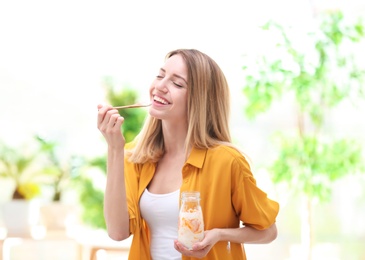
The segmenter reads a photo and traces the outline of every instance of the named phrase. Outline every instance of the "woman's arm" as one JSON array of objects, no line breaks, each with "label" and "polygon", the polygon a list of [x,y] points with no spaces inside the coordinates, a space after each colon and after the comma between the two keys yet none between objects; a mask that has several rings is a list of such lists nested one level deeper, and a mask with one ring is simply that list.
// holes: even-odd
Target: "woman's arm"
[{"label": "woman's arm", "polygon": [[241,243],[260,244],[269,243],[276,239],[277,235],[277,230],[275,222],[273,225],[266,229],[262,230],[258,230],[248,226],[237,228],[214,229],[205,231],[205,236],[203,240],[193,245],[193,249],[189,250],[176,240],[175,239],[174,248],[184,255],[192,257],[202,258],[202,257],[206,256],[211,249],[217,242],[222,241],[228,241],[237,243]]},{"label": "woman's arm", "polygon": [[262,230],[258,230],[251,227],[247,226],[241,228],[223,229],[216,229],[217,234],[218,238],[218,241],[229,241],[237,243],[256,244],[262,244],[269,243],[276,239],[277,235],[277,230],[275,222],[273,225],[266,229]]},{"label": "woman's arm", "polygon": [[104,213],[108,234],[113,239],[119,241],[129,237],[129,217],[127,203],[124,175],[124,149],[125,141],[121,131],[121,126],[124,120],[124,118],[119,115],[118,111],[109,106],[104,106],[98,105],[98,128],[103,135],[108,145],[107,166],[107,179],[104,197]]},{"label": "woman's arm", "polygon": [[107,170],[107,179],[105,192],[104,197],[104,216],[106,224],[108,235],[114,240],[119,241],[128,238],[130,234],[129,229],[129,217],[127,203],[125,183],[124,176],[124,151],[114,151],[110,148],[108,149]]}]

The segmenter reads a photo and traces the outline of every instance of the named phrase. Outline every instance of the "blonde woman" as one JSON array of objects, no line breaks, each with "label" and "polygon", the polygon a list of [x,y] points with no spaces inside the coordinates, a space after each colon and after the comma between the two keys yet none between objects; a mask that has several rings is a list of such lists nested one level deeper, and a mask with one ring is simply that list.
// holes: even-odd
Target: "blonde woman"
[{"label": "blonde woman", "polygon": [[[120,241],[133,235],[129,258],[133,260],[215,259],[236,260],[246,259],[244,248],[244,243],[269,243],[277,237],[277,231],[275,222],[279,209],[278,203],[268,198],[265,192],[258,188],[245,156],[232,145],[229,128],[229,90],[224,74],[214,60],[202,52],[192,49],[178,49],[167,54],[164,65],[159,69],[149,89],[151,104],[148,117],[141,132],[131,144],[126,144],[120,129],[125,119],[119,115],[118,111],[107,105],[98,105],[98,128],[105,138],[108,146],[107,165],[107,180],[104,202],[104,213],[108,234],[112,239]],[[189,250],[177,240],[180,194],[184,191],[200,191],[205,231],[203,240],[194,244],[193,248]]]}]

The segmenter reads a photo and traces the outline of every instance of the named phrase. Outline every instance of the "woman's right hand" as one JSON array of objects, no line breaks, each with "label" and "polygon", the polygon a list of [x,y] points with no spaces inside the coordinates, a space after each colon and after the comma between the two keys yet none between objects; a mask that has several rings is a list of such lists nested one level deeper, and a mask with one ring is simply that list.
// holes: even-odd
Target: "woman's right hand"
[{"label": "woman's right hand", "polygon": [[124,148],[125,143],[125,139],[121,131],[121,127],[125,119],[119,114],[118,110],[114,109],[111,105],[102,105],[100,104],[96,107],[98,108],[97,127],[104,137],[110,149],[111,148]]}]

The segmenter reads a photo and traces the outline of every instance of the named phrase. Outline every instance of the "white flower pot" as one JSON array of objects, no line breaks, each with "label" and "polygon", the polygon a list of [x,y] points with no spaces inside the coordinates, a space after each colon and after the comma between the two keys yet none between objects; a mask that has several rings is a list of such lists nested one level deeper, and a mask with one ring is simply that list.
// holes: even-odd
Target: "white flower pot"
[{"label": "white flower pot", "polygon": [[6,202],[2,205],[2,216],[3,222],[7,230],[8,236],[30,236],[32,227],[34,227],[39,224],[40,210],[40,205],[39,201],[35,200],[23,200],[19,199],[17,200],[13,200]]}]

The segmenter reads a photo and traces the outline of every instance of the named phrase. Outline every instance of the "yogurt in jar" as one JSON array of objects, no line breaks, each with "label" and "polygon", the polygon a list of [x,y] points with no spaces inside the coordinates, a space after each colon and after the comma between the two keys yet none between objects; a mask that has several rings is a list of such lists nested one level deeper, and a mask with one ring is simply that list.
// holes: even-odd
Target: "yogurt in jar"
[{"label": "yogurt in jar", "polygon": [[198,192],[192,193],[194,192],[187,192],[182,194],[182,199],[180,211],[179,216],[178,237],[178,241],[186,247],[191,250],[193,245],[197,242],[201,241],[204,237],[204,224],[202,212],[199,201],[200,199],[200,195]]}]

